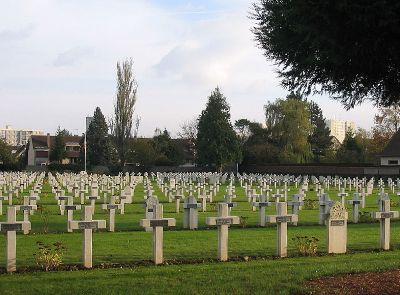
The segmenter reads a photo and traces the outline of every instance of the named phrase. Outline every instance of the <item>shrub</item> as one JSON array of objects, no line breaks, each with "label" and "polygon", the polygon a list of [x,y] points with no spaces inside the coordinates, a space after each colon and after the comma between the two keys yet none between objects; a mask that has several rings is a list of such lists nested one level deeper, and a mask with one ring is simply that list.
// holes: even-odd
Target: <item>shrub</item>
[{"label": "shrub", "polygon": [[300,254],[304,256],[315,256],[317,252],[319,239],[315,237],[301,236],[297,236],[291,239],[296,243],[296,247]]},{"label": "shrub", "polygon": [[62,261],[63,252],[65,249],[61,242],[58,241],[51,245],[45,244],[41,241],[37,241],[38,249],[38,253],[33,254],[35,259],[36,264],[42,269],[46,271],[55,270],[61,265]]},{"label": "shrub", "polygon": [[307,210],[311,210],[316,209],[318,205],[318,201],[316,200],[306,199],[304,200],[303,209]]},{"label": "shrub", "polygon": [[246,228],[248,219],[248,216],[242,216],[238,217],[240,218],[240,225],[243,227],[241,228]]},{"label": "shrub", "polygon": [[371,214],[370,212],[366,211],[360,211],[359,214],[359,222],[364,223],[370,223],[375,222],[375,219],[372,218],[370,214]]},{"label": "shrub", "polygon": [[42,229],[43,233],[47,233],[48,231],[49,225],[49,216],[50,214],[48,210],[42,205],[38,205],[38,209],[40,216],[41,219],[43,223],[43,227]]}]

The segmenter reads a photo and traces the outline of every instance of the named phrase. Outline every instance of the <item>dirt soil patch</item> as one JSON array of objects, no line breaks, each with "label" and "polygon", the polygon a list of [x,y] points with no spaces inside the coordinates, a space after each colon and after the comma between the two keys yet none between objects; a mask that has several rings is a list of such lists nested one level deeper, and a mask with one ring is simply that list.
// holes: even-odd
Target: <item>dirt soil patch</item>
[{"label": "dirt soil patch", "polygon": [[377,272],[372,272],[356,274],[350,274],[338,276],[327,277],[323,277],[311,280],[306,283],[306,287],[310,288],[311,291],[307,294],[326,294],[333,295],[331,294],[368,295],[377,295],[375,294],[384,295],[395,295],[400,294],[400,270],[393,270],[395,271]]}]

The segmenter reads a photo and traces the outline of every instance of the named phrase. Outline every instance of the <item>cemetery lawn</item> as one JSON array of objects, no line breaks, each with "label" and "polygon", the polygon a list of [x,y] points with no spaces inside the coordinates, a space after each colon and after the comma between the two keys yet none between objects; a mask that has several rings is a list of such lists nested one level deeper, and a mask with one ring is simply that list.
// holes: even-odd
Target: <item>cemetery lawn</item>
[{"label": "cemetery lawn", "polygon": [[[246,217],[246,224],[232,226],[229,230],[229,256],[232,261],[225,263],[216,262],[217,250],[217,229],[204,224],[207,216],[217,216],[215,204],[207,204],[207,212],[199,212],[199,229],[194,231],[183,230],[183,213],[175,214],[175,203],[169,203],[165,195],[155,185],[155,192],[164,206],[164,217],[172,217],[177,219],[177,227],[164,230],[164,257],[168,265],[152,266],[152,233],[146,232],[139,226],[140,219],[144,218],[143,195],[143,185],[138,185],[135,190],[134,203],[125,205],[125,215],[116,214],[116,232],[111,233],[101,229],[93,234],[93,270],[65,270],[80,268],[81,262],[82,232],[66,233],[66,216],[61,216],[57,203],[47,183],[41,194],[40,204],[43,209],[30,216],[32,230],[29,235],[17,234],[17,269],[19,273],[5,275],[5,251],[0,251],[0,294],[229,294],[290,294],[307,292],[305,285],[307,280],[319,277],[351,273],[400,269],[400,220],[393,219],[391,225],[391,243],[394,250],[385,252],[376,250],[379,246],[379,223],[368,218],[369,212],[377,210],[376,200],[377,189],[372,196],[367,197],[366,208],[361,210],[363,218],[359,224],[351,223],[351,206],[347,205],[349,214],[347,255],[326,255],[326,226],[318,224],[318,207],[304,208],[299,213],[299,226],[288,225],[288,252],[289,258],[283,259],[276,258],[276,225],[269,224],[264,228],[258,226],[258,212],[252,211],[242,188],[236,186],[237,207],[233,208],[232,215]],[[60,240],[66,248],[63,257],[64,270],[53,272],[38,271],[33,254],[38,253],[38,241],[50,245]],[[318,237],[318,257],[301,257],[293,239],[298,236]],[[97,203],[94,219],[108,220],[108,214]],[[400,210],[398,197],[391,193],[393,203],[392,210]],[[213,202],[222,202],[225,186],[223,186]],[[306,199],[316,202],[315,191],[309,191]],[[331,188],[330,195],[333,200],[338,200],[336,188]],[[0,234],[0,249],[5,249],[5,236]],[[274,214],[275,207],[267,207],[267,214]],[[81,212],[74,212],[74,219],[79,220]],[[4,221],[7,216],[1,215],[0,221]],[[23,219],[20,212],[16,219]],[[292,193],[297,188],[291,187]]]},{"label": "cemetery lawn", "polygon": [[304,286],[305,280],[322,276],[371,271],[382,271],[391,269],[400,268],[400,250],[395,251],[360,253],[341,255],[329,255],[317,257],[298,257],[282,259],[262,259],[221,263],[210,262],[206,263],[156,266],[142,266],[106,269],[97,269],[76,271],[46,272],[7,274],[0,275],[0,294],[4,295],[9,294],[288,294],[309,292]]}]

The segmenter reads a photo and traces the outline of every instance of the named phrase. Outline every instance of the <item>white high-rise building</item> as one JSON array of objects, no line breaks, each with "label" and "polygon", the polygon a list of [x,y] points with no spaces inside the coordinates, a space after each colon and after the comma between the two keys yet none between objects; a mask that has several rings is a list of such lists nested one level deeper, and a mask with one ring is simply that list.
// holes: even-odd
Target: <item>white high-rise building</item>
[{"label": "white high-rise building", "polygon": [[6,127],[4,128],[0,128],[0,137],[3,141],[9,145],[13,146],[17,146],[26,145],[26,144],[31,136],[32,135],[42,135],[45,133],[41,130],[33,130],[17,129],[13,129],[10,125],[6,125]]},{"label": "white high-rise building", "polygon": [[336,137],[337,140],[341,143],[343,143],[346,133],[346,132],[350,131],[355,132],[356,130],[356,126],[354,122],[350,121],[345,121],[333,119],[329,119],[331,120],[326,120],[327,125],[330,130],[330,135]]}]

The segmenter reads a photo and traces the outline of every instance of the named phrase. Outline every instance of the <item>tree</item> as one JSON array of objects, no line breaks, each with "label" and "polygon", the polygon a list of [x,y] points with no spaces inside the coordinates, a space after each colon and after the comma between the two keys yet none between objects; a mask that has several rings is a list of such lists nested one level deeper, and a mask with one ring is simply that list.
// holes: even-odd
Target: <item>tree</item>
[{"label": "tree", "polygon": [[378,110],[378,114],[376,114],[374,120],[375,124],[374,129],[381,131],[381,133],[386,134],[389,138],[389,139],[399,130],[400,126],[400,105],[396,104],[389,107],[380,107]]},{"label": "tree", "polygon": [[148,167],[152,166],[155,162],[157,157],[157,152],[155,151],[153,143],[151,139],[140,138],[130,139],[128,146],[127,159],[128,162],[144,167]]},{"label": "tree", "polygon": [[61,130],[60,126],[58,126],[55,137],[53,145],[51,145],[50,150],[50,161],[59,162],[57,163],[62,163],[62,161],[67,155],[66,148],[64,140],[65,129]]},{"label": "tree", "polygon": [[311,146],[312,154],[313,152],[315,162],[320,162],[327,154],[329,150],[332,146],[332,136],[330,135],[330,131],[326,124],[325,120],[323,116],[322,111],[318,104],[310,100],[308,106],[310,113],[310,120],[312,131],[308,139]]},{"label": "tree", "polygon": [[172,140],[170,134],[165,128],[163,132],[159,132],[157,128],[155,134],[153,138],[153,143],[157,156],[155,163],[157,165],[166,166],[170,166],[174,165],[175,166],[183,164],[184,160],[184,156],[183,147],[178,145],[175,141]]},{"label": "tree", "polygon": [[11,165],[15,163],[15,159],[12,154],[10,146],[5,143],[1,138],[0,140],[0,164],[7,165]]},{"label": "tree", "polygon": [[114,117],[111,122],[111,130],[115,143],[121,166],[124,166],[126,161],[127,143],[132,134],[133,118],[134,107],[136,102],[137,84],[132,72],[133,62],[131,58],[121,62],[117,62],[117,92],[114,104]]},{"label": "tree", "polygon": [[251,134],[250,126],[251,122],[249,120],[245,119],[240,119],[235,121],[234,128],[236,131],[239,138],[240,143],[241,147],[243,147],[246,141],[247,141]]},{"label": "tree", "polygon": [[253,5],[253,10],[251,16],[254,22],[253,33],[258,44],[264,51],[266,57],[274,61],[279,68],[278,72],[282,80],[282,84],[290,90],[296,90],[306,93],[326,93],[340,100],[348,109],[366,100],[371,100],[380,105],[388,106],[400,100],[400,43],[396,41],[400,39],[400,2],[383,0],[354,0],[350,1],[342,0],[333,1],[291,0],[258,0]]},{"label": "tree", "polygon": [[196,144],[198,125],[198,120],[199,119],[195,118],[194,119],[187,121],[185,121],[181,126],[181,130],[178,132],[178,136],[182,139],[188,140],[189,150],[195,159],[196,155]]},{"label": "tree", "polygon": [[265,106],[266,122],[267,126],[266,130],[269,141],[279,148],[279,161],[283,163],[305,163],[311,158],[312,154],[310,145],[308,141],[308,137],[311,132],[310,113],[307,102],[298,99],[294,99],[289,97],[287,100],[278,99],[275,103],[269,103]]},{"label": "tree", "polygon": [[336,156],[336,158],[338,162],[347,163],[361,163],[365,162],[365,150],[360,141],[351,131],[348,131],[345,136],[345,138],[342,144],[338,150]]},{"label": "tree", "polygon": [[240,159],[240,149],[238,139],[232,126],[230,120],[230,108],[226,101],[226,99],[217,87],[211,94],[208,99],[205,110],[204,109],[199,117],[197,140],[198,164],[203,165],[214,166],[217,171],[221,171],[223,165],[237,161]]},{"label": "tree", "polygon": [[96,107],[93,117],[93,119],[89,125],[86,138],[87,142],[87,156],[88,160],[91,165],[107,165],[110,161],[111,150],[110,139],[108,135],[108,127],[104,116],[101,111],[100,107]]}]

